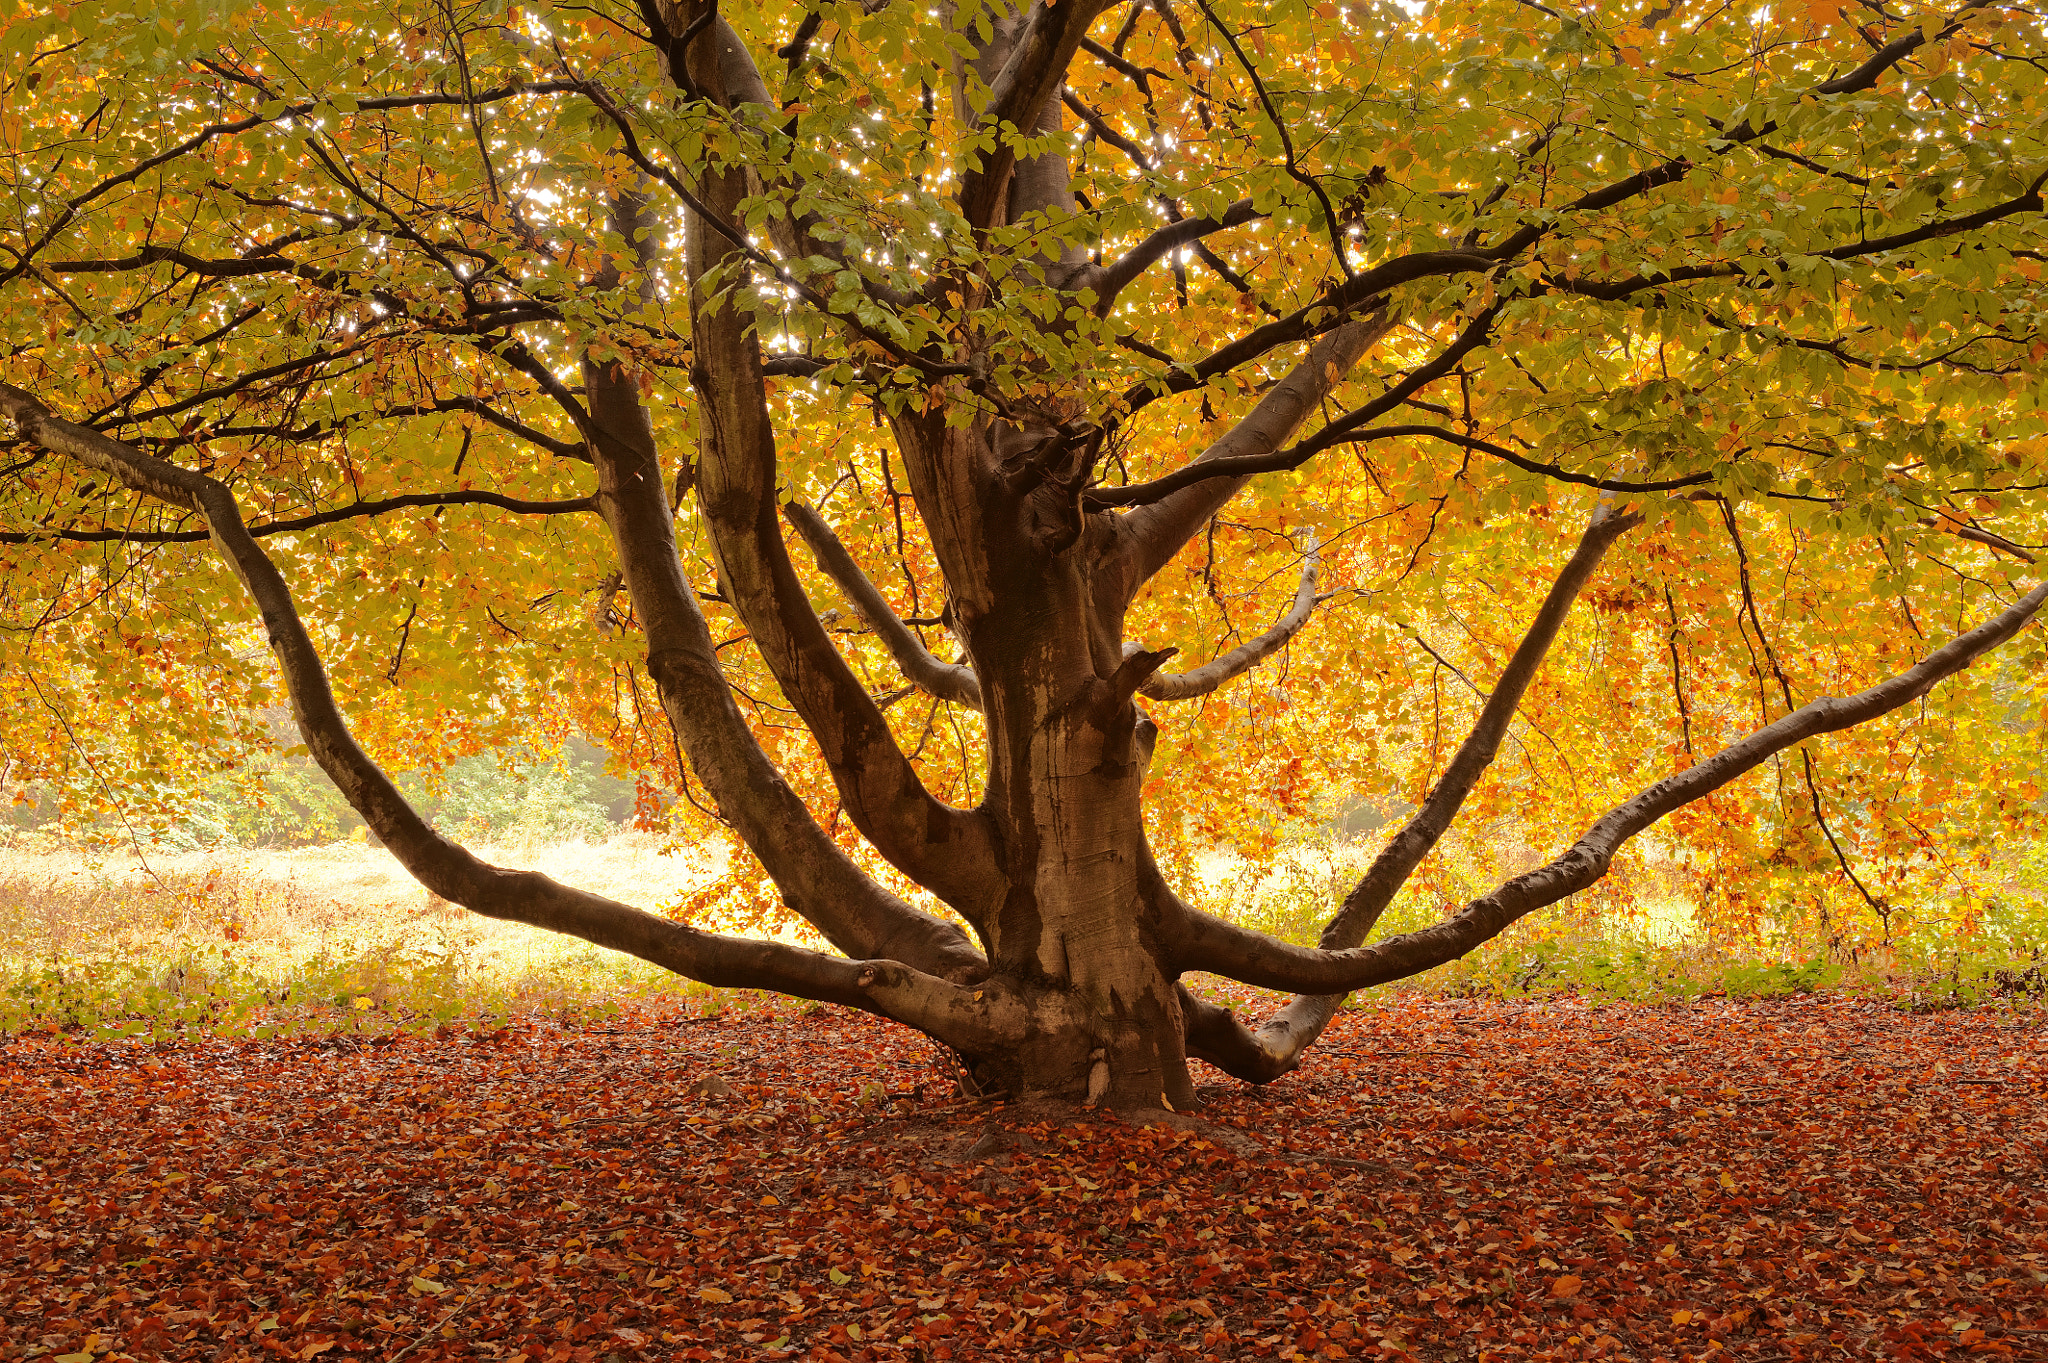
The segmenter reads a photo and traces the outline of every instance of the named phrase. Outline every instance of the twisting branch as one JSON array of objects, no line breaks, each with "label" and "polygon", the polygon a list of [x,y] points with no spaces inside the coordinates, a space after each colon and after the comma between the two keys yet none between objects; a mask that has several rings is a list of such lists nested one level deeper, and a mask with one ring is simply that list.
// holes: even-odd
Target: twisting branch
[{"label": "twisting branch", "polygon": [[[1559,573],[1468,734],[1416,814],[1387,843],[1323,931],[1318,947],[1326,951],[1353,948],[1362,944],[1396,894],[1450,826],[1479,779],[1491,765],[1512,720],[1572,608],[1610,547],[1625,533],[1643,522],[1642,515],[1602,498],[1576,548]],[[1341,994],[1294,998],[1257,1033],[1262,1048],[1292,1067],[1343,1006]]]},{"label": "twisting branch", "polygon": [[1079,282],[1096,288],[1099,297],[1094,310],[1098,316],[1107,316],[1120,292],[1153,264],[1176,249],[1200,242],[1204,237],[1264,218],[1248,200],[1233,204],[1218,217],[1190,218],[1171,223],[1154,231],[1114,263],[1101,267]]},{"label": "twisting branch", "polygon": [[865,1008],[909,1023],[957,1046],[984,1045],[1013,1026],[1001,1016],[1001,999],[982,999],[963,987],[888,960],[847,960],[771,941],[731,938],[696,930],[594,894],[566,887],[537,872],[508,870],[483,861],[434,831],[355,741],[334,699],[325,669],[280,572],[249,533],[231,493],[222,483],[55,416],[38,400],[21,389],[0,382],[0,412],[13,420],[24,439],[205,519],[214,541],[257,605],[303,736],[313,756],[365,821],[410,873],[432,892],[479,913],[565,933],[631,954],[691,978],[722,986],[763,988]]},{"label": "twisting branch", "polygon": [[826,522],[809,505],[794,499],[783,505],[784,514],[809,546],[821,569],[833,580],[865,623],[880,637],[907,679],[933,696],[979,710],[983,705],[979,680],[970,666],[949,664],[932,655],[909,627],[896,615]]},{"label": "twisting branch", "polygon": [[1091,490],[1083,500],[1088,507],[1135,506],[1155,501],[1184,488],[1212,478],[1241,478],[1297,468],[1322,451],[1340,443],[1363,443],[1394,438],[1425,437],[1484,454],[1554,480],[1611,492],[1636,494],[1669,491],[1711,482],[1714,475],[1702,472],[1673,479],[1641,481],[1599,478],[1528,457],[1499,444],[1442,427],[1424,424],[1406,424],[1320,433],[1289,448],[1265,454],[1219,459],[1191,464],[1149,482],[1122,487]]},{"label": "twisting branch", "polygon": [[[1138,688],[1138,693],[1153,700],[1168,701],[1196,698],[1211,693],[1226,682],[1250,670],[1289,642],[1305,625],[1315,606],[1319,562],[1318,546],[1311,535],[1303,560],[1298,589],[1291,607],[1271,629],[1203,665],[1182,673],[1156,673]],[[1139,646],[1128,642],[1124,649],[1127,657],[1139,651]]]},{"label": "twisting branch", "polygon": [[[1817,736],[1865,723],[1914,701],[2020,631],[2048,602],[2048,583],[2040,583],[1991,620],[1949,642],[1912,667],[1848,698],[1819,698],[1688,769],[1658,782],[1601,817],[1569,850],[1548,864],[1512,879],[1441,923],[1369,946],[1330,951],[1299,947],[1193,910],[1185,911],[1175,953],[1182,969],[1212,971],[1253,985],[1329,995],[1417,974],[1466,954],[1526,915],[1586,889],[1602,878],[1622,845],[1675,810],[1700,799],[1790,747]],[[1264,1083],[1299,1061],[1267,1043],[1263,1028],[1255,1048],[1264,1064],[1245,1064],[1241,1077]],[[1233,1057],[1233,1063],[1251,1061],[1241,1034],[1227,1032],[1205,1016],[1209,1053]]]}]

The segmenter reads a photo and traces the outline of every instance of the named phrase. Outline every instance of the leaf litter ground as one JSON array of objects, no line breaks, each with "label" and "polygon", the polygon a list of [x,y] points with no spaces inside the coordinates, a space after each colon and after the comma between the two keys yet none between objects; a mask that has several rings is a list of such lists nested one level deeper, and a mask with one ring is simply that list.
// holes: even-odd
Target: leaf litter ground
[{"label": "leaf litter ground", "polygon": [[844,1013],[790,1011],[446,1035],[82,1045],[16,1037],[0,1050],[0,1358],[544,1360],[1017,1358],[1814,1359],[2048,1358],[2048,1057],[2039,1013],[1907,1015],[1864,1000],[1648,1008],[1412,1002],[1344,1015],[1306,1071],[1262,1090],[1216,1085],[1194,1129],[980,1108],[957,1101],[937,1053],[911,1033]]}]

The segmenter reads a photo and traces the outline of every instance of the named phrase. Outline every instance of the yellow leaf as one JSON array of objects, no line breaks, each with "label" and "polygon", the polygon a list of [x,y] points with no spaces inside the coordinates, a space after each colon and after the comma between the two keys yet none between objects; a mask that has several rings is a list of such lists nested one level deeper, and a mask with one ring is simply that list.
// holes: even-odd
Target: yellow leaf
[{"label": "yellow leaf", "polygon": [[706,1287],[699,1290],[698,1296],[704,1301],[716,1304],[729,1304],[734,1300],[730,1293],[715,1287]]},{"label": "yellow leaf", "polygon": [[416,1292],[425,1294],[436,1295],[442,1294],[448,1290],[444,1284],[435,1280],[421,1276],[414,1276],[411,1280],[411,1287]]}]

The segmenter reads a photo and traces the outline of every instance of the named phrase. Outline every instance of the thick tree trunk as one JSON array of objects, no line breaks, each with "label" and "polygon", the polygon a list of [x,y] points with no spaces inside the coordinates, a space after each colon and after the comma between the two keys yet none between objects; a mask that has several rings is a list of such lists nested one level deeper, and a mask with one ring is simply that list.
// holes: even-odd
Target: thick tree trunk
[{"label": "thick tree trunk", "polygon": [[1056,484],[1018,469],[1054,457],[1045,443],[1053,433],[984,425],[965,431],[904,421],[897,430],[913,484],[948,572],[953,617],[979,682],[989,746],[987,792],[980,810],[999,848],[1004,887],[981,926],[993,976],[1018,990],[1028,1019],[1025,1035],[1000,1053],[972,1056],[976,1080],[986,1089],[1006,1094],[1185,1109],[1193,1103],[1165,917],[1149,887],[1141,794],[1153,731],[1132,696],[1165,655],[1124,656],[1122,618],[1126,591],[1110,516],[1081,516]]}]

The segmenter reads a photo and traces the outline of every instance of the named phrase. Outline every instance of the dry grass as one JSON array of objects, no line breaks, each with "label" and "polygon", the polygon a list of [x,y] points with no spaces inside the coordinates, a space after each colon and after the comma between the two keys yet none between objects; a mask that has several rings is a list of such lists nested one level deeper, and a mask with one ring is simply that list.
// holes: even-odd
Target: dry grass
[{"label": "dry grass", "polygon": [[[17,1023],[37,1010],[19,1000],[40,981],[45,995],[61,986],[118,1013],[124,1000],[146,1014],[176,1000],[244,999],[455,1017],[537,1007],[574,1007],[600,997],[704,991],[654,967],[562,935],[474,915],[428,894],[383,850],[355,842],[288,851],[237,849],[169,855],[99,854],[19,842],[0,846],[0,987],[12,982]],[[664,854],[659,836],[629,833],[598,843],[477,847],[478,854],[499,864],[543,871],[561,882],[655,911],[723,872],[722,859]]]},{"label": "dry grass", "polygon": [[[719,992],[577,939],[475,915],[430,896],[382,850],[354,842],[285,852],[240,849],[138,858],[17,842],[0,845],[0,1032],[55,1025],[98,1031],[169,1026],[364,1028],[489,1021],[517,1012],[600,1016],[637,1004],[713,1012],[754,996]],[[2041,995],[2048,921],[2035,906],[2001,943],[1942,937],[1844,961],[1816,943],[1718,939],[1694,920],[1688,888],[1648,876],[1630,897],[1585,902],[1523,923],[1460,962],[1382,991],[1498,996],[1559,992],[1637,999],[1855,989],[1964,1003],[1995,995]],[[1192,868],[1203,903],[1249,925],[1305,943],[1365,865],[1369,848],[1326,844],[1292,848],[1262,864],[1214,853]],[[660,837],[628,833],[603,842],[478,847],[480,855],[657,912],[724,874],[723,857],[664,854]],[[1381,929],[1398,932],[1434,920],[1445,902],[1423,891],[1399,899]],[[799,925],[777,935],[812,947],[823,944]]]}]

